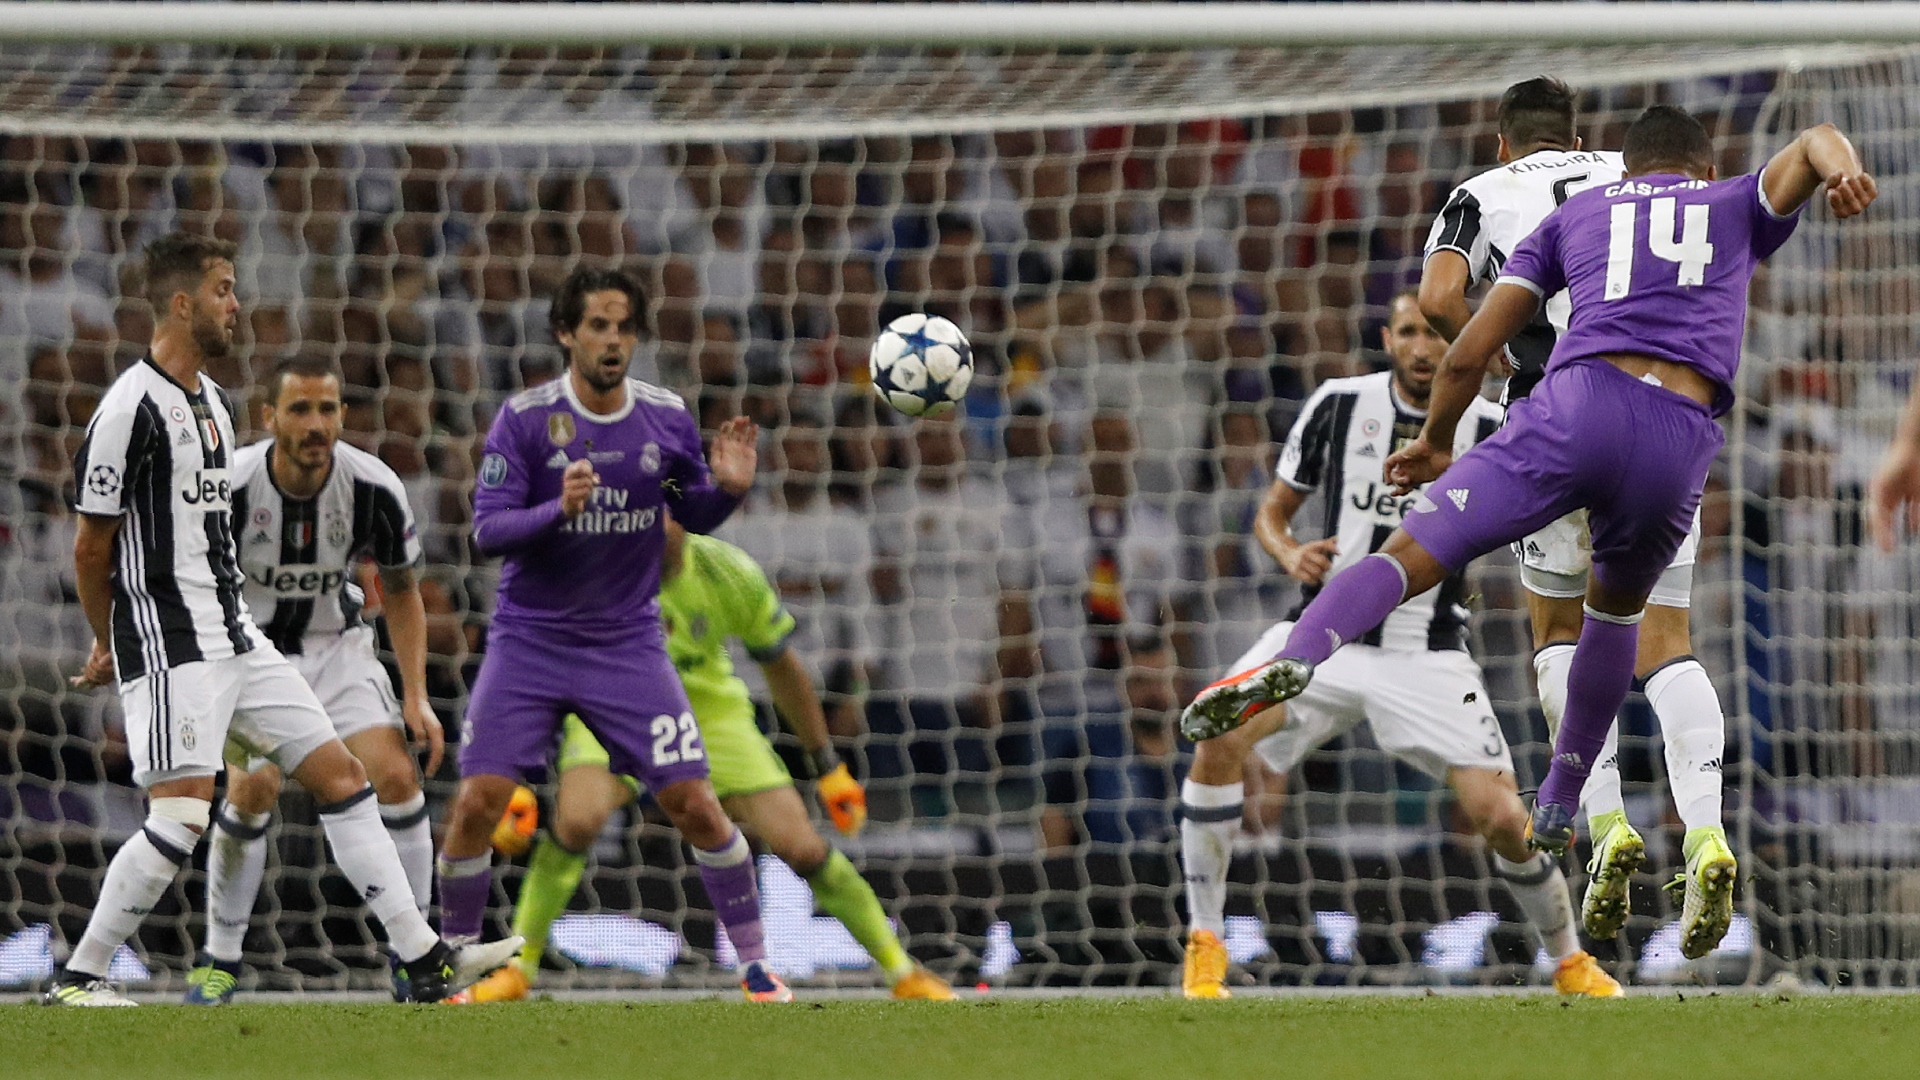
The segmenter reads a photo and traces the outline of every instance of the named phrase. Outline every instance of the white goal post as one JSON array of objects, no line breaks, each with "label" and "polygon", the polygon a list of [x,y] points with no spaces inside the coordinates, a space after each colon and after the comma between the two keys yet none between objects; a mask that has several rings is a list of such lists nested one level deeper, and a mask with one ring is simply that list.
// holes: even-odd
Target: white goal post
[{"label": "white goal post", "polygon": [[[101,386],[144,347],[147,314],[132,279],[141,243],[173,227],[238,239],[249,348],[215,376],[247,401],[280,354],[329,355],[348,375],[348,435],[403,475],[429,552],[434,705],[456,731],[490,611],[493,573],[465,541],[477,438],[505,394],[555,371],[538,298],[577,264],[620,265],[646,282],[657,339],[638,363],[709,419],[745,411],[763,423],[763,485],[726,536],[759,557],[804,624],[799,641],[874,802],[868,832],[845,841],[920,959],[967,982],[1158,985],[1176,979],[1183,915],[1175,818],[1186,752],[1168,732],[1170,711],[1298,599],[1248,533],[1273,446],[1318,380],[1377,367],[1385,305],[1418,275],[1425,230],[1450,186],[1493,163],[1494,104],[1507,84],[1547,72],[1581,91],[1583,139],[1608,147],[1646,104],[1678,103],[1707,119],[1726,171],[1752,168],[1803,126],[1830,119],[1849,131],[1881,179],[1881,204],[1843,229],[1817,208],[1760,279],[1724,467],[1715,471],[1694,609],[1696,646],[1729,707],[1728,815],[1745,876],[1737,932],[1713,959],[1682,963],[1660,877],[1678,862],[1656,734],[1635,704],[1622,741],[1630,807],[1653,853],[1621,942],[1595,948],[1627,980],[1913,985],[1920,967],[1920,628],[1912,610],[1920,563],[1861,546],[1857,496],[1909,387],[1920,340],[1920,3],[1324,4],[0,3],[0,770],[0,985],[36,981],[79,931],[109,854],[140,822],[112,695],[65,688],[89,640],[72,598],[66,468]],[[1248,979],[1273,985],[1538,982],[1532,938],[1439,784],[1385,756],[1362,730],[1257,785],[1229,888],[1229,948]],[[555,986],[710,985],[728,961],[670,832],[641,810],[610,827],[552,949]],[[369,988],[385,976],[365,917],[324,858],[310,804],[287,798],[248,945],[248,987]],[[970,333],[981,373],[960,423],[904,425],[875,410],[862,382],[866,344],[886,316],[908,309],[948,313]],[[1473,641],[1525,787],[1545,769],[1523,604],[1510,564],[1491,556],[1472,573]],[[763,861],[775,965],[802,981],[867,983],[876,975],[796,877]],[[194,873],[117,963],[116,976],[177,987],[204,905]],[[1116,482],[1136,509],[1117,540],[1083,499]],[[455,775],[428,784],[437,813]]]}]

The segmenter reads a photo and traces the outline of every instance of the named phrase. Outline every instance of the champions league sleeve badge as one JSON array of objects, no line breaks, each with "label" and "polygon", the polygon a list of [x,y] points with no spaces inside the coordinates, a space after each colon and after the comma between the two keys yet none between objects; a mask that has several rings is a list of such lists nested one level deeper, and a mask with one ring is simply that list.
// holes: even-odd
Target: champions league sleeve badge
[{"label": "champions league sleeve badge", "polygon": [[490,488],[499,486],[506,478],[508,466],[505,457],[496,453],[491,453],[484,456],[478,475],[479,484]]}]

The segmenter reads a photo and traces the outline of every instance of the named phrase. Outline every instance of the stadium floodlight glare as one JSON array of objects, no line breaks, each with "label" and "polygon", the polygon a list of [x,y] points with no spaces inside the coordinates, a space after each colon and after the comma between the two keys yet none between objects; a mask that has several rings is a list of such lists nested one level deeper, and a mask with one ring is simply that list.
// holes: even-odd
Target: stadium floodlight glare
[{"label": "stadium floodlight glare", "polygon": [[[647,283],[654,334],[635,373],[682,392],[702,418],[748,412],[764,424],[763,486],[732,533],[778,578],[835,717],[868,731],[842,747],[868,780],[872,823],[846,843],[918,957],[970,980],[1166,984],[1183,930],[1174,815],[1183,750],[1156,722],[1165,704],[1238,654],[1299,598],[1248,532],[1279,439],[1316,382],[1373,364],[1387,300],[1419,276],[1421,242],[1446,190],[1494,161],[1494,103],[1508,83],[1550,72],[1580,90],[1586,146],[1609,149],[1647,103],[1673,102],[1708,118],[1726,171],[1748,169],[1811,123],[1840,122],[1880,178],[1881,201],[1850,231],[1816,208],[1756,284],[1741,394],[1712,490],[1693,606],[1696,650],[1728,701],[1727,805],[1750,949],[1713,969],[1896,985],[1920,978],[1920,937],[1908,932],[1920,775],[1919,561],[1861,549],[1858,496],[1910,386],[1920,306],[1920,4],[0,4],[0,702],[10,773],[0,793],[0,981],[39,979],[94,898],[107,857],[138,823],[113,695],[68,689],[92,637],[71,601],[70,463],[102,384],[143,350],[147,314],[134,280],[139,244],[175,226],[238,239],[246,349],[214,374],[244,406],[280,353],[324,353],[348,375],[348,433],[402,473],[426,544],[437,708],[457,722],[495,579],[466,542],[477,439],[507,394],[554,371],[540,297],[576,263],[621,264]],[[1244,838],[1227,896],[1234,954],[1262,981],[1419,982],[1427,950],[1463,980],[1532,979],[1535,948],[1478,845],[1450,835],[1447,801],[1360,731],[1310,757],[1260,835]],[[679,844],[639,813],[604,838],[554,949],[590,970],[549,971],[542,986],[729,982]],[[385,961],[349,890],[326,870],[313,808],[294,796],[281,807],[247,962],[263,987],[378,987]],[[863,380],[874,335],[908,311],[951,317],[974,347],[975,377],[956,421],[907,421],[877,404]],[[1511,566],[1490,558],[1471,573],[1472,637],[1525,788],[1545,766],[1525,618]],[[1658,744],[1631,708],[1623,742],[1630,810],[1653,854],[1619,956],[1639,957],[1677,913],[1651,885],[1673,868]],[[775,875],[788,956],[820,982],[868,985],[879,977],[812,916],[804,884]],[[1138,519],[1125,544],[1094,542],[1093,465],[1131,452]],[[161,981],[185,969],[200,916],[154,921],[137,954]],[[1087,582],[1118,571],[1126,604],[1094,610]],[[1001,603],[1029,605],[1031,630],[999,637]],[[958,495],[925,462],[965,460]],[[1114,640],[1112,610],[1147,623]]]}]

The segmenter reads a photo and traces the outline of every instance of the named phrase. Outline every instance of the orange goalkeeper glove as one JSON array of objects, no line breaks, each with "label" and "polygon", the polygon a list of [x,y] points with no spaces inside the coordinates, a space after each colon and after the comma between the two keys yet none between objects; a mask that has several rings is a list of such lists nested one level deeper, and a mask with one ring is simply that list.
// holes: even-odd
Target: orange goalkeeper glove
[{"label": "orange goalkeeper glove", "polygon": [[854,836],[863,828],[867,818],[867,803],[864,788],[852,775],[846,764],[842,761],[816,780],[816,793],[837,829],[842,835]]},{"label": "orange goalkeeper glove", "polygon": [[523,854],[530,848],[539,823],[538,802],[534,792],[525,786],[517,786],[503,815],[493,830],[491,842],[495,850],[510,858]]}]

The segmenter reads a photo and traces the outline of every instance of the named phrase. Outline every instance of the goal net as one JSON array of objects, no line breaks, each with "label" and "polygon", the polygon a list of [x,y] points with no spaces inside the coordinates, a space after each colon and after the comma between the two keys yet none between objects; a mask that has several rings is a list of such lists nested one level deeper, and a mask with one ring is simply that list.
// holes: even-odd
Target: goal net
[{"label": "goal net", "polygon": [[[706,426],[742,412],[763,425],[761,487],[721,534],[757,556],[793,611],[838,742],[869,786],[873,823],[841,845],[872,881],[916,956],[970,984],[1163,984],[1176,979],[1182,926],[1176,796],[1191,751],[1172,731],[1178,707],[1299,599],[1250,533],[1279,439],[1319,381],[1377,369],[1390,298],[1418,279],[1425,231],[1450,186],[1495,161],[1494,101],[1509,82],[1549,72],[1580,88],[1585,145],[1609,149],[1646,104],[1675,102],[1709,122],[1725,174],[1753,168],[1803,125],[1832,118],[1854,134],[1884,193],[1867,221],[1839,229],[1817,209],[1759,284],[1743,396],[1710,499],[1695,605],[1699,649],[1729,704],[1728,810],[1748,876],[1734,933],[1709,961],[1684,965],[1663,883],[1680,861],[1657,740],[1643,701],[1622,720],[1630,812],[1652,845],[1626,934],[1595,951],[1632,979],[1907,981],[1920,948],[1920,715],[1909,601],[1920,565],[1862,547],[1858,496],[1910,383],[1916,250],[1915,53],[1892,49],[1712,45],[1055,46],[664,44],[554,47],[535,25],[519,41],[479,46],[360,40],[345,22],[327,45],[0,43],[0,700],[7,776],[0,792],[0,984],[41,979],[85,924],[107,859],[143,819],[114,694],[69,691],[91,639],[73,594],[70,460],[105,384],[144,350],[151,319],[132,277],[142,243],[175,227],[237,240],[246,347],[211,373],[257,416],[262,372],[292,352],[332,356],[347,375],[347,436],[401,474],[423,529],[434,704],[454,733],[482,655],[496,572],[467,542],[477,445],[505,395],[560,373],[542,299],[576,265],[624,266],[647,284],[655,335],[635,373],[681,392]],[[1291,777],[1255,776],[1229,894],[1228,949],[1251,980],[1276,984],[1508,983],[1540,979],[1535,942],[1441,785],[1382,754],[1364,728],[1313,753]],[[731,963],[675,837],[646,805],[615,816],[554,939],[555,987],[709,984]],[[289,792],[277,812],[265,889],[248,940],[248,986],[370,988],[384,977],[375,934],[347,883],[329,870],[311,802]],[[970,334],[980,372],[959,419],[907,422],[872,399],[864,357],[877,326],[908,310],[946,314]],[[1546,762],[1521,594],[1509,559],[1474,566],[1474,644],[1526,788]],[[797,978],[856,985],[878,977],[790,871],[761,860],[774,966]],[[176,986],[200,935],[203,885],[185,874],[116,965],[115,976]],[[429,786],[437,820],[456,777],[451,764]],[[501,921],[519,880],[509,869],[495,898]]]}]

